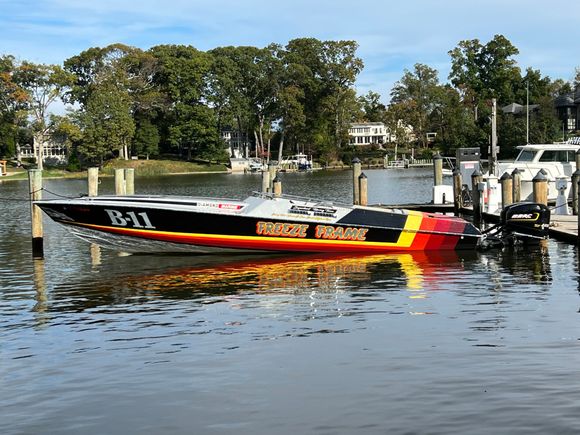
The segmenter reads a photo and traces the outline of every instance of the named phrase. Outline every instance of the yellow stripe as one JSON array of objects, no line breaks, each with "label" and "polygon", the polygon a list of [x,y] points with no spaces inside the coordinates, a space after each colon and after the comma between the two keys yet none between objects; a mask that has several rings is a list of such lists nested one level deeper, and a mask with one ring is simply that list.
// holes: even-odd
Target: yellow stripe
[{"label": "yellow stripe", "polygon": [[362,244],[369,247],[398,247],[405,248],[410,247],[415,235],[414,230],[419,228],[421,221],[421,215],[419,214],[411,219],[411,216],[408,217],[404,230],[401,234],[397,242],[346,241],[342,240],[314,239],[290,238],[259,236],[211,235],[199,233],[190,233],[170,232],[155,230],[105,226],[92,224],[78,223],[74,223],[77,225],[95,229],[104,230],[112,229],[121,230],[126,233],[146,233],[154,235],[167,235],[179,237],[194,237],[200,239],[213,239],[251,241],[267,241],[281,243],[299,243],[321,245],[334,245],[359,246]]},{"label": "yellow stripe", "polygon": [[396,244],[397,246],[404,247],[409,247],[411,246],[418,231],[420,227],[423,217],[422,213],[413,211],[409,211],[409,213],[403,229]]}]

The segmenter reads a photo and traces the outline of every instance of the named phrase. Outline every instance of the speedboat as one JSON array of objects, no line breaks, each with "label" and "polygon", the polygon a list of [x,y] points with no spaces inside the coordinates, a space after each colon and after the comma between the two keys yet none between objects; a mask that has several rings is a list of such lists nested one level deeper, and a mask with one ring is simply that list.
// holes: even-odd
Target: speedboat
[{"label": "speedboat", "polygon": [[[479,245],[483,237],[482,232],[462,218],[402,209],[343,205],[303,198],[257,193],[244,200],[217,199],[196,197],[148,196],[106,196],[45,200],[34,202],[53,220],[65,226],[74,234],[92,243],[127,252],[190,252],[199,253],[252,251],[311,252],[348,252],[369,254],[392,252],[473,249]],[[514,213],[526,226],[540,224],[543,231],[546,227],[540,221],[546,217],[526,203],[525,210],[517,209]]]}]

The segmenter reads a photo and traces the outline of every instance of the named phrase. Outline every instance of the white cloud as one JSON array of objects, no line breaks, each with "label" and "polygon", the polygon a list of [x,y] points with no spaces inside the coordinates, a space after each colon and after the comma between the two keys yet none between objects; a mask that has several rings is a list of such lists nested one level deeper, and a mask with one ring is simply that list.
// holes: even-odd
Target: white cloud
[{"label": "white cloud", "polygon": [[518,59],[522,70],[529,66],[553,78],[571,79],[580,61],[579,51],[580,28],[574,25],[574,18],[580,15],[580,2],[531,0],[411,0],[401,1],[361,0],[354,2],[343,0],[295,0],[291,2],[277,2],[270,0],[142,0],[138,2],[127,0],[82,1],[78,0],[0,0],[0,27],[8,30],[0,41],[0,53],[8,53],[38,62],[58,63],[92,46],[104,46],[117,41],[146,49],[154,45],[170,43],[189,44],[203,50],[225,45],[247,45],[264,46],[271,42],[284,44],[295,37],[315,37],[321,39],[353,39],[359,42],[359,55],[366,64],[357,86],[360,94],[373,89],[387,98],[393,83],[401,77],[404,69],[412,69],[415,63],[423,63],[439,70],[441,81],[445,83],[449,68],[449,52],[460,40],[477,38],[486,43],[496,34],[503,34],[521,50]]}]

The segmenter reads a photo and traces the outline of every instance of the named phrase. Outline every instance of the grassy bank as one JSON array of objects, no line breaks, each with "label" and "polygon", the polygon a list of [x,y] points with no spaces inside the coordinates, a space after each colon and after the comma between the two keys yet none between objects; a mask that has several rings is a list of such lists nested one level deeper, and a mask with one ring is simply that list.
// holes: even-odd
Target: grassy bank
[{"label": "grassy bank", "polygon": [[[207,164],[168,160],[113,160],[108,162],[100,169],[100,176],[113,176],[115,169],[126,168],[134,168],[137,177],[146,176],[152,176],[193,173],[220,172],[225,172],[229,169],[224,165],[218,164]],[[49,168],[43,170],[43,178],[82,178],[86,177],[86,171],[73,172],[60,169]],[[2,177],[3,180],[19,180],[27,178],[27,171],[22,168],[9,168],[10,176]]]},{"label": "grassy bank", "polygon": [[107,175],[114,175],[115,169],[126,168],[134,168],[136,176],[151,176],[188,173],[213,172],[223,172],[227,171],[227,166],[219,164],[206,164],[169,160],[113,160],[106,163],[101,170],[101,173]]}]

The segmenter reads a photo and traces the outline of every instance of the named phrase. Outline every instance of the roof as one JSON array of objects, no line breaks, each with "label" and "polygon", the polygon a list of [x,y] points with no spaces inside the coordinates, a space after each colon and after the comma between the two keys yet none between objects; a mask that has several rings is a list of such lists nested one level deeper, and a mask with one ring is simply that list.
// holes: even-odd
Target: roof
[{"label": "roof", "polygon": [[[501,108],[501,110],[505,113],[518,114],[525,113],[526,111],[526,106],[521,105],[516,103],[512,103],[508,105]],[[535,104],[527,106],[529,111],[533,111],[539,108],[539,105]]]}]

